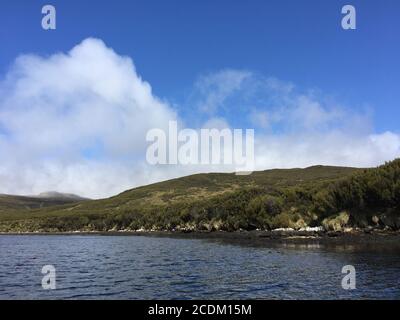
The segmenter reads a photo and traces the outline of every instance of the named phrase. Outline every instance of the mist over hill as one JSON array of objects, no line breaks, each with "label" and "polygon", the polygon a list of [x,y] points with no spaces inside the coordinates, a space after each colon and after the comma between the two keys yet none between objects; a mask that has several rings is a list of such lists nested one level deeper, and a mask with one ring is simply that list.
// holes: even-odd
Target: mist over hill
[{"label": "mist over hill", "polygon": [[26,196],[18,195],[14,195],[0,194],[0,214],[5,214],[16,211],[18,212],[29,211],[33,209],[43,208],[48,207],[73,203],[80,201],[84,201],[89,199],[72,194],[67,194],[55,192],[45,192],[38,195]]},{"label": "mist over hill", "polygon": [[42,199],[60,199],[69,200],[72,202],[76,201],[91,200],[88,198],[82,197],[78,195],[69,193],[62,193],[55,191],[49,191],[47,192],[43,192],[41,193],[37,196],[35,197]]}]

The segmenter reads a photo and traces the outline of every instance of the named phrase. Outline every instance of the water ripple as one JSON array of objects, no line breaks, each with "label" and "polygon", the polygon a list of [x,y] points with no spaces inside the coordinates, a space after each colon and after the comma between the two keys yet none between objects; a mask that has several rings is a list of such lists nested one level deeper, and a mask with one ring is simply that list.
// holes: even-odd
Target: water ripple
[{"label": "water ripple", "polygon": [[[398,279],[400,272],[400,255],[396,252],[358,251],[336,248],[332,249],[319,246],[284,246],[271,248],[234,245],[216,241],[147,237],[57,236],[0,236],[0,299],[268,299],[400,299],[400,283]],[[340,285],[342,277],[341,268],[348,264],[355,265],[357,272],[357,289],[352,291],[343,290]],[[43,290],[41,286],[42,277],[41,268],[47,264],[56,266],[57,290]]]}]

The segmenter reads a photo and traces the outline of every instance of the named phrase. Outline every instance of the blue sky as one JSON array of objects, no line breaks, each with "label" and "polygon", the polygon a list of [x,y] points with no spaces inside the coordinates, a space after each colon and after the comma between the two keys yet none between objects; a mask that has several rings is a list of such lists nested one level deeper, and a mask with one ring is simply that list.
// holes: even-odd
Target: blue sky
[{"label": "blue sky", "polygon": [[[325,164],[372,166],[400,156],[400,18],[400,2],[396,0],[341,1],[337,0],[218,0],[74,1],[1,0],[0,7],[0,152],[3,161],[0,167],[1,193],[35,193],[51,190],[78,193],[85,196],[98,197],[114,194],[130,187],[196,172],[212,171],[212,168],[150,168],[141,161],[145,152],[144,137],[147,129],[156,126],[163,127],[168,119],[178,119],[186,126],[195,128],[206,127],[256,128],[257,169]],[[57,12],[57,30],[46,31],[41,28],[41,7],[46,4],[55,5]],[[357,30],[341,29],[341,8],[346,4],[353,4],[357,14]]]},{"label": "blue sky", "polygon": [[[374,109],[375,126],[379,130],[399,130],[400,109],[398,103],[400,99],[400,4],[397,0],[329,1],[308,0],[302,1],[263,0],[237,1],[225,0],[179,1],[175,0],[163,1],[97,1],[95,6],[92,1],[40,1],[2,0],[0,14],[0,72],[4,73],[18,54],[25,53],[36,53],[45,55],[68,50],[86,37],[98,37],[120,54],[132,57],[141,76],[151,84],[156,95],[175,101],[182,101],[197,77],[204,73],[226,68],[247,69],[295,83],[302,88],[317,88],[351,106],[357,108],[367,105]],[[41,5],[52,3],[57,9],[57,30],[49,32],[40,29]],[[352,3],[357,9],[357,31],[345,31],[340,28],[341,8],[346,3]]]}]

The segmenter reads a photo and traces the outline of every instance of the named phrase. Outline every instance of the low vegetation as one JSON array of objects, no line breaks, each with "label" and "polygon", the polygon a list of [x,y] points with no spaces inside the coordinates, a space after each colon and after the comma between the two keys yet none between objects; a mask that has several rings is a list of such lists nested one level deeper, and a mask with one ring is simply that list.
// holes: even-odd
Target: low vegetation
[{"label": "low vegetation", "polygon": [[323,166],[316,166],[304,169],[286,169],[255,172],[248,176],[239,176],[232,174],[199,174],[132,189],[107,199],[87,201],[39,208],[26,208],[4,207],[0,201],[0,232],[19,232],[40,231],[44,232],[132,230],[180,230],[184,231],[205,230],[223,230],[227,231],[260,229],[265,230],[280,228],[288,228],[299,229],[307,227],[322,226],[327,230],[339,231],[349,227],[363,227],[372,226],[380,228],[400,229],[400,158],[377,168],[363,169]]}]

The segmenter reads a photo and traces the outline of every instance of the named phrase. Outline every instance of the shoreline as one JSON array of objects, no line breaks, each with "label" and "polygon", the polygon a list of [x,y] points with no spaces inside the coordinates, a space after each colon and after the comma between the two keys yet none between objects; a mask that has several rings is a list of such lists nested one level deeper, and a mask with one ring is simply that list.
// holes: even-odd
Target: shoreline
[{"label": "shoreline", "polygon": [[236,231],[232,232],[220,231],[194,231],[190,232],[176,231],[83,231],[61,232],[0,232],[0,236],[65,236],[127,236],[162,237],[182,239],[193,239],[218,240],[232,242],[256,244],[321,244],[325,245],[334,244],[362,245],[377,244],[392,244],[400,246],[400,231],[374,230],[358,230],[349,232],[333,231],[328,232],[322,231],[315,232],[303,231]]}]

